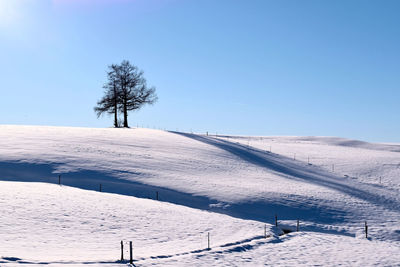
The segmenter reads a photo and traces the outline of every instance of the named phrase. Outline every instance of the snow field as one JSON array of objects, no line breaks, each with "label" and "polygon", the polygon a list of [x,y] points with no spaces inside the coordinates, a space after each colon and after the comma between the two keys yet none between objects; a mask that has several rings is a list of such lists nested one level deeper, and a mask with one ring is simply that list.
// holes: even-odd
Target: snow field
[{"label": "snow field", "polygon": [[367,183],[385,186],[389,188],[395,188],[400,191],[400,159],[399,155],[400,149],[400,144],[381,144],[369,143],[341,138],[331,137],[260,137],[222,136],[217,138],[233,142],[237,142],[245,146],[266,151],[272,150],[272,152],[300,162],[307,163],[321,167],[330,172],[336,173],[344,177],[346,176]]},{"label": "snow field", "polygon": [[[8,182],[2,181],[0,185],[0,216],[2,220],[0,235],[0,257],[16,257],[28,262],[37,263],[42,262],[51,263],[116,262],[120,256],[120,240],[133,241],[134,253],[134,259],[139,259],[184,253],[207,248],[207,232],[211,237],[211,247],[216,247],[241,240],[258,237],[264,233],[264,224],[258,222],[233,218],[225,215],[197,210],[168,203],[125,196],[78,189],[70,187],[39,183]],[[267,234],[272,235],[271,225],[268,225]],[[125,251],[125,259],[130,255]]]},{"label": "snow field", "polygon": [[[399,244],[380,241],[374,241],[346,236],[311,232],[296,232],[280,236],[274,226],[267,225],[267,238],[263,238],[264,224],[253,221],[237,219],[224,215],[202,211],[162,202],[112,194],[83,190],[70,187],[39,183],[7,182],[1,181],[0,198],[2,224],[0,234],[0,260],[1,266],[14,266],[18,264],[40,266],[44,264],[51,266],[85,266],[90,265],[121,266],[116,262],[120,255],[119,240],[133,241],[135,266],[291,266],[335,266],[339,265],[352,266],[395,266],[400,261]],[[211,250],[207,250],[207,232],[211,232]],[[125,259],[130,254],[125,249]]]},{"label": "snow field", "polygon": [[[0,127],[0,180],[57,183],[57,176],[61,173],[63,183],[73,186],[96,190],[101,182],[104,190],[118,194],[101,193],[48,184],[0,182],[0,200],[4,224],[0,227],[0,239],[8,241],[0,248],[3,264],[12,265],[22,261],[5,260],[9,256],[36,263],[42,261],[51,265],[66,264],[114,264],[119,256],[120,239],[133,241],[137,266],[163,265],[172,266],[257,266],[265,265],[282,266],[304,265],[399,266],[398,254],[400,241],[400,149],[398,144],[371,144],[358,141],[326,137],[268,137],[210,136],[145,129],[98,129],[31,126],[4,126]],[[296,219],[300,219],[302,232],[277,237],[273,226],[274,213],[278,215],[280,226],[294,228]],[[160,199],[177,205],[126,196],[117,194],[154,198],[156,191],[160,193]],[[369,240],[365,240],[363,229],[365,220],[369,226]],[[211,251],[205,251],[208,231],[211,233]],[[267,239],[262,238],[265,222],[268,226],[267,232],[273,236]]]},{"label": "snow field", "polygon": [[277,240],[272,241],[266,240],[258,240],[244,246],[223,252],[217,251],[211,251],[208,253],[200,255],[187,255],[177,258],[173,258],[149,261],[140,266],[150,266],[154,265],[167,266],[194,266],[198,265],[207,266],[399,266],[400,260],[400,256],[398,252],[400,248],[397,244],[392,244],[379,241],[370,241],[363,239],[357,239],[345,236],[316,233],[305,233],[300,232],[286,235]]}]

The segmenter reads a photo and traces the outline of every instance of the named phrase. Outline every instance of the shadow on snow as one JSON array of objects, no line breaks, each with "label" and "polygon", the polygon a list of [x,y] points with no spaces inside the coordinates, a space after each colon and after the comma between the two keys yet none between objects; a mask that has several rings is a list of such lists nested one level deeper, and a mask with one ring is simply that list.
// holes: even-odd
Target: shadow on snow
[{"label": "shadow on snow", "polygon": [[[323,223],[332,222],[332,215],[343,214],[339,218],[344,218],[346,212],[333,209],[329,207],[318,207],[312,206],[306,203],[294,203],[288,199],[287,200],[282,199],[277,202],[270,200],[259,200],[250,202],[238,203],[231,203],[227,205],[218,205],[220,201],[203,196],[200,196],[162,187],[154,186],[135,181],[127,180],[113,176],[113,174],[88,170],[80,170],[82,171],[62,174],[61,179],[62,185],[75,187],[88,190],[99,191],[101,183],[103,192],[114,193],[143,198],[155,199],[158,191],[159,200],[198,209],[221,213],[243,219],[250,219],[264,222],[273,223],[275,214],[278,214],[281,219],[292,220],[298,219]],[[0,162],[0,180],[10,181],[33,182],[40,182],[58,184],[58,174],[52,173],[59,164],[37,164],[17,162]]]},{"label": "shadow on snow", "polygon": [[[322,224],[327,223],[345,223],[349,211],[335,209],[323,203],[315,205],[306,200],[295,202],[290,199],[280,199],[276,201],[272,199],[260,199],[239,203],[230,203],[226,205],[220,205],[219,201],[205,196],[200,196],[162,187],[154,186],[131,180],[127,180],[117,177],[116,171],[107,173],[90,170],[81,170],[77,172],[64,173],[61,178],[62,185],[72,186],[83,189],[99,191],[101,183],[103,192],[114,193],[143,198],[155,199],[158,191],[159,200],[203,210],[222,213],[238,218],[255,220],[263,222],[274,223],[274,215],[278,213],[279,219],[308,221]],[[306,166],[282,156],[247,147],[239,144],[223,140],[191,134],[172,132],[217,147],[235,155],[246,162],[262,167],[287,179],[294,179],[326,187],[369,202],[399,211],[399,204],[393,200],[360,188],[355,188],[356,184],[345,184],[342,178],[338,177],[315,166]],[[0,180],[31,182],[42,182],[58,184],[58,175],[53,172],[59,164],[52,163],[44,164],[37,164],[22,162],[0,162]],[[138,175],[137,173],[125,173],[133,178]],[[307,229],[326,233],[324,229]],[[331,229],[331,233],[345,234]]]},{"label": "shadow on snow", "polygon": [[299,162],[280,155],[262,151],[254,148],[250,148],[240,144],[218,139],[211,137],[206,137],[194,134],[176,132],[172,132],[216,147],[231,153],[243,160],[247,162],[274,172],[276,174],[288,179],[295,179],[332,189],[350,196],[381,206],[390,210],[400,211],[400,203],[394,199],[388,198],[379,194],[375,194],[376,186],[372,185],[362,184],[364,189],[361,189],[359,183],[350,182],[341,177],[315,166],[300,165]]}]

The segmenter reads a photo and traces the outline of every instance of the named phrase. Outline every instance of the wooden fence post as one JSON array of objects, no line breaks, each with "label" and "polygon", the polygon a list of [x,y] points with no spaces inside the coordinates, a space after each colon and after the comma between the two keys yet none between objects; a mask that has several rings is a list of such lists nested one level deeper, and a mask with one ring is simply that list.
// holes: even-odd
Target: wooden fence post
[{"label": "wooden fence post", "polygon": [[210,234],[208,231],[208,250],[210,250]]},{"label": "wooden fence post", "polygon": [[267,237],[266,230],[266,224],[264,224],[264,237],[266,238]]},{"label": "wooden fence post", "polygon": [[59,184],[60,186],[61,184],[61,175],[58,176],[59,180],[58,178]]},{"label": "wooden fence post", "polygon": [[299,219],[297,219],[297,226],[296,229],[298,233],[299,230]]},{"label": "wooden fence post", "polygon": [[365,235],[367,239],[368,237],[368,226],[366,220],[365,222]]},{"label": "wooden fence post", "polygon": [[278,221],[276,213],[275,216],[275,226],[278,227]]},{"label": "wooden fence post", "polygon": [[121,262],[125,261],[124,260],[123,247],[123,242],[121,239]]},{"label": "wooden fence post", "polygon": [[102,192],[102,184],[100,182],[99,191],[100,192]]},{"label": "wooden fence post", "polygon": [[133,264],[133,252],[132,245],[132,241],[130,241],[130,264]]},{"label": "wooden fence post", "polygon": [[156,200],[159,200],[159,194],[157,190],[156,193]]}]

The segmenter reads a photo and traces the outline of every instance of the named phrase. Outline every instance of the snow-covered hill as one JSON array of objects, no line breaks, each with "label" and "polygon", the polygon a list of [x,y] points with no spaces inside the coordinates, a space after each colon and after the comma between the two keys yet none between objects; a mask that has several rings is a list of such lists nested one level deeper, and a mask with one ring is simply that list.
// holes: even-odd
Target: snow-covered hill
[{"label": "snow-covered hill", "polygon": [[[147,207],[138,208],[135,217],[141,222],[135,225],[144,236],[139,264],[161,263],[165,265],[187,265],[197,259],[197,265],[210,265],[213,260],[247,265],[267,263],[267,258],[276,264],[306,263],[307,253],[318,254],[317,243],[322,251],[354,251],[352,260],[349,255],[320,259],[321,264],[335,264],[335,259],[344,264],[369,264],[383,262],[391,266],[400,260],[394,256],[384,262],[384,251],[398,250],[400,241],[400,144],[374,144],[337,138],[319,137],[262,137],[212,136],[144,129],[102,129],[26,126],[0,126],[0,180],[57,183],[61,174],[61,184],[98,191],[101,183],[102,191],[127,195],[120,196],[37,183],[29,184],[0,182],[5,197],[1,200],[14,210],[32,209],[25,221],[7,213],[9,227],[13,227],[13,221],[20,221],[11,232],[29,229],[42,219],[52,221],[41,236],[45,237],[54,224],[63,225],[58,219],[62,210],[56,208],[53,218],[50,211],[44,208],[40,216],[34,217],[40,207],[37,203],[59,207],[52,194],[59,194],[60,201],[68,203],[66,227],[78,228],[74,235],[89,235],[81,219],[83,215],[78,213],[85,207],[94,207],[90,202],[109,203],[107,209],[118,210],[118,206],[134,205]],[[117,224],[130,221],[128,209],[121,208],[121,213],[108,212],[107,218],[89,212],[91,229],[95,233],[101,232],[101,217],[116,234],[106,240],[95,253],[110,246],[117,246],[116,241],[133,233],[134,229]],[[26,259],[34,261],[111,261],[111,254],[101,253],[104,257],[86,258],[84,244],[75,258],[71,253],[49,254],[43,258],[27,253]],[[277,214],[280,227],[294,229],[298,218],[303,232],[290,234],[283,237],[273,237],[275,241],[253,238],[261,235],[265,222],[271,235],[277,232],[272,225]],[[217,231],[213,250],[194,254],[179,254],[203,248],[192,240],[209,231]],[[10,252],[1,256],[23,258],[15,243],[6,242],[0,250]],[[152,216],[163,216],[169,223],[157,225],[157,230],[150,230],[144,226],[152,220]],[[275,252],[291,249],[307,251],[281,258]],[[16,190],[23,195],[27,206],[11,200]],[[245,244],[228,249],[222,249],[224,244],[246,240]],[[369,225],[369,240],[364,239],[363,227],[366,220]],[[134,198],[128,196],[156,199],[182,206]],[[36,242],[40,250],[52,241]],[[171,257],[149,259],[145,257],[167,254]],[[77,247],[74,236],[70,241],[72,252]],[[174,237],[155,234],[165,230]],[[58,240],[69,241],[60,231]],[[211,220],[208,226],[201,218]],[[337,250],[332,250],[333,243],[338,245]],[[264,251],[267,247],[271,252],[270,256]],[[160,242],[160,235],[168,240]],[[88,240],[99,240],[99,235]],[[186,209],[182,205],[200,210]]]},{"label": "snow-covered hill", "polygon": [[[0,215],[2,219],[0,235],[0,266],[10,266],[21,265],[72,266],[99,265],[120,266],[120,240],[124,240],[124,260],[129,258],[128,240],[133,242],[135,266],[148,266],[153,265],[172,266],[257,266],[266,264],[275,266],[302,265],[336,265],[340,264],[370,266],[388,266],[400,261],[399,244],[380,241],[373,241],[341,235],[300,231],[281,236],[281,232],[271,225],[258,222],[233,218],[229,216],[189,208],[158,201],[78,189],[70,187],[41,183],[7,182],[2,181],[0,189]],[[210,244],[211,250],[207,250],[208,244],[208,233],[210,233]]]},{"label": "snow-covered hill", "polygon": [[[228,244],[245,239],[258,239],[265,234],[264,224],[259,222],[236,219],[228,216],[147,199],[140,199],[116,194],[102,193],[43,183],[1,182],[0,193],[0,202],[2,207],[0,214],[2,221],[0,235],[1,242],[0,253],[6,263],[8,258],[18,257],[22,262],[39,263],[115,263],[120,257],[120,240],[133,242],[135,260],[143,261],[152,257],[157,257],[161,258],[166,255],[171,255],[201,252],[208,248],[208,233],[210,233],[210,246],[215,249],[222,247],[231,248],[236,246]],[[274,232],[269,225],[266,230],[267,234],[273,238]],[[129,258],[129,244],[125,244],[125,259]]]}]

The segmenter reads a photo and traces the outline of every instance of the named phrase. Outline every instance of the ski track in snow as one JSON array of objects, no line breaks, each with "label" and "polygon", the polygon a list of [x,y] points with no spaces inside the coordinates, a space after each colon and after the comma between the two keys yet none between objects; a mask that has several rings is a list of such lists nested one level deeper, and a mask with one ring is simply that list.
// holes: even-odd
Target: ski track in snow
[{"label": "ski track in snow", "polygon": [[[38,258],[34,252],[18,260],[18,247],[23,246],[24,234],[30,241],[46,237],[35,245],[42,250],[49,250],[42,245],[54,242],[47,234],[54,228],[78,226],[77,235],[94,236],[90,244],[116,246],[119,239],[139,230],[147,235],[135,264],[139,266],[158,264],[169,266],[208,265],[301,265],[308,266],[314,261],[315,265],[369,265],[397,266],[400,260],[391,254],[399,248],[400,236],[400,144],[376,144],[330,137],[265,137],[211,136],[144,129],[98,129],[26,126],[0,126],[0,180],[57,183],[59,173],[63,184],[97,191],[101,183],[103,191],[126,195],[123,202],[133,199],[133,205],[137,205],[137,201],[149,201],[148,207],[177,204],[208,211],[207,217],[230,215],[214,221],[207,226],[187,209],[181,210],[181,206],[169,214],[163,213],[164,207],[151,211],[152,216],[164,214],[166,218],[190,218],[191,223],[177,223],[177,219],[170,219],[173,223],[160,226],[153,222],[151,226],[158,225],[158,231],[140,229],[153,220],[145,209],[135,215],[139,222],[132,229],[116,222],[127,222],[126,218],[102,217],[103,221],[115,225],[109,228],[112,244],[105,241],[99,234],[88,233],[77,209],[84,210],[95,217],[86,206],[100,211],[79,195],[100,194],[99,201],[107,194],[84,191],[70,192],[68,187],[59,187],[69,192],[63,202],[72,203],[65,214],[52,214],[52,209],[44,209],[40,217],[35,217],[37,210],[53,203],[59,210],[64,204],[50,195],[61,190],[57,186],[49,191],[46,199],[36,191],[23,197],[12,196],[20,187],[13,183],[12,190],[4,189],[0,202],[2,206],[13,203],[2,217],[11,220],[3,226],[2,238],[10,242],[1,247],[0,266],[25,262],[56,264],[116,264],[111,256],[98,259],[99,250],[91,248],[93,255],[84,254],[71,261],[80,247],[79,238],[68,239],[68,231],[58,233],[66,249]],[[208,230],[221,233],[211,251],[204,250],[206,244],[192,246],[195,238],[187,233],[193,232],[204,235]],[[281,227],[295,229],[296,220],[300,218],[302,232],[278,237],[272,225],[276,213]],[[363,239],[363,222],[368,221],[370,241]],[[268,226],[269,239],[259,238],[265,221]],[[30,233],[34,223],[52,225]],[[156,202],[128,197],[155,198],[157,191],[161,202]],[[173,233],[173,238],[158,237],[159,232]],[[18,209],[25,214],[31,209],[25,220],[23,214],[11,216]],[[102,229],[96,218],[91,226],[95,229]],[[20,192],[23,196],[31,189],[18,182],[24,189]],[[3,249],[9,249],[9,254],[2,254]],[[74,202],[70,194],[77,194]],[[22,222],[13,226],[13,220]],[[325,257],[317,257],[318,253],[323,253]],[[118,253],[118,246],[112,254]],[[309,260],[306,255],[314,255]],[[287,256],[285,250],[291,251]]]}]

